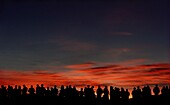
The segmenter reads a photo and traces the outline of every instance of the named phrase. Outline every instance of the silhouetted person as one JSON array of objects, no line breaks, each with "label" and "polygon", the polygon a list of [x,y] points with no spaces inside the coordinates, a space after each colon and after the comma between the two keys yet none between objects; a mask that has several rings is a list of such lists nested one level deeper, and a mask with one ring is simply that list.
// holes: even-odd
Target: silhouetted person
[{"label": "silhouetted person", "polygon": [[69,98],[73,96],[73,90],[71,85],[67,86],[66,85],[65,94],[68,99]]},{"label": "silhouetted person", "polygon": [[14,93],[15,98],[18,98],[20,96],[21,92],[21,87],[16,85],[15,84]]},{"label": "silhouetted person", "polygon": [[6,86],[2,85],[1,86],[0,91],[0,95],[2,99],[6,98],[7,96],[7,91]]},{"label": "silhouetted person", "polygon": [[25,96],[27,95],[28,88],[24,85],[23,84],[22,95]]},{"label": "silhouetted person", "polygon": [[40,91],[40,96],[44,96],[45,94],[45,90],[46,92],[44,85],[45,84],[41,84]]},{"label": "silhouetted person", "polygon": [[157,96],[158,96],[160,92],[160,90],[157,84],[156,84],[153,90],[153,91],[156,97]]},{"label": "silhouetted person", "polygon": [[41,93],[41,89],[38,83],[36,86],[36,95],[39,97]]},{"label": "silhouetted person", "polygon": [[89,99],[91,93],[90,92],[90,85],[87,85],[87,87],[85,87],[84,91],[85,95],[85,98],[88,99]]},{"label": "silhouetted person", "polygon": [[125,100],[128,100],[130,95],[130,93],[128,89],[126,89],[125,94]]},{"label": "silhouetted person", "polygon": [[64,91],[64,85],[61,85],[60,90],[59,96],[62,97],[66,96],[64,95],[65,91],[64,93],[65,89]]},{"label": "silhouetted person", "polygon": [[103,92],[102,87],[101,89],[100,84],[97,89],[97,99],[100,100],[101,100],[101,96]]},{"label": "silhouetted person", "polygon": [[79,94],[79,95],[82,99],[84,97],[84,93],[83,88],[81,88]]},{"label": "silhouetted person", "polygon": [[122,101],[118,102],[123,105],[126,104],[127,104],[129,95],[128,89],[127,88],[125,92],[124,88],[121,88],[120,95],[121,99],[120,100]]},{"label": "silhouetted person", "polygon": [[80,95],[79,94],[76,88],[76,86],[73,86],[72,91],[73,97],[76,98]]},{"label": "silhouetted person", "polygon": [[169,87],[167,86],[168,89],[167,94],[168,96],[166,97],[170,98],[170,85]]},{"label": "silhouetted person", "polygon": [[91,86],[89,85],[86,86],[88,87],[85,87],[84,91],[86,103],[84,104],[90,104],[88,103],[92,104],[93,103],[95,99],[94,90],[94,86],[89,87]]},{"label": "silhouetted person", "polygon": [[[136,89],[136,87],[133,88],[132,94],[133,100],[129,99],[130,94],[127,88],[126,91],[123,87],[120,89],[116,87],[113,90],[113,86],[110,86],[110,101],[109,98],[109,93],[108,88],[106,85],[103,90],[99,85],[96,91],[97,95],[96,99],[95,96],[94,86],[87,85],[83,91],[83,87],[79,92],[76,88],[76,86],[67,85],[65,89],[63,84],[60,90],[59,97],[57,96],[58,92],[57,86],[55,84],[53,88],[46,87],[42,84],[41,83],[41,87],[37,84],[36,90],[36,94],[39,94],[39,96],[35,96],[35,90],[32,84],[28,90],[24,84],[22,89],[20,85],[15,85],[14,89],[12,86],[8,85],[8,88],[5,87],[7,86],[1,85],[0,90],[0,104],[3,105],[24,105],[22,104],[31,105],[49,105],[53,103],[57,105],[71,105],[69,104],[78,105],[86,105],[90,104],[95,105],[143,105],[147,104],[154,105],[170,105],[170,87],[166,86],[163,86],[160,90],[157,84],[153,89],[155,96],[151,96],[151,90],[149,86],[150,85],[144,86],[141,91],[139,85]],[[28,91],[28,95],[27,97],[27,93]],[[162,93],[161,94],[161,95],[158,94]],[[103,98],[102,96],[103,93]]]},{"label": "silhouetted person", "polygon": [[10,100],[13,96],[13,87],[9,85],[8,86],[8,90],[7,88],[8,95],[8,97]]},{"label": "silhouetted person", "polygon": [[88,86],[87,91],[87,96],[90,100],[94,100],[95,96],[94,91],[94,86],[90,86],[92,87]]},{"label": "silhouetted person", "polygon": [[21,86],[19,84],[17,91],[17,95],[20,96],[21,96],[22,92]]},{"label": "silhouetted person", "polygon": [[136,98],[139,99],[141,98],[141,94],[142,94],[141,90],[139,86],[137,86],[136,94]]},{"label": "silhouetted person", "polygon": [[107,87],[106,85],[103,91],[104,94],[103,97],[104,100],[107,101],[109,100],[109,96],[108,98],[109,92]]},{"label": "silhouetted person", "polygon": [[166,88],[166,95],[167,97],[170,96],[170,87],[169,89],[167,85],[165,88]]},{"label": "silhouetted person", "polygon": [[146,89],[147,91],[147,93],[150,97],[151,93],[151,90],[149,85],[147,85]]},{"label": "silhouetted person", "polygon": [[135,86],[132,91],[132,95],[133,99],[136,99],[137,97],[137,91]]},{"label": "silhouetted person", "polygon": [[35,88],[34,90],[33,86],[32,84],[28,91],[30,96],[34,96],[35,94]]},{"label": "silhouetted person", "polygon": [[167,92],[166,89],[166,87],[164,85],[161,90],[161,95],[165,96]]},{"label": "silhouetted person", "polygon": [[113,102],[115,98],[115,91],[113,87],[114,86],[110,86],[110,101]]},{"label": "silhouetted person", "polygon": [[124,88],[121,88],[120,95],[121,99],[125,100],[125,92]]},{"label": "silhouetted person", "polygon": [[58,94],[58,90],[56,85],[54,85],[54,87],[51,91],[54,96],[57,96]]},{"label": "silhouetted person", "polygon": [[117,104],[120,100],[120,89],[116,87],[115,88],[115,95],[114,99]]},{"label": "silhouetted person", "polygon": [[51,96],[50,92],[51,94],[50,88],[48,86],[47,89],[45,91],[45,95],[46,97],[50,97]]}]

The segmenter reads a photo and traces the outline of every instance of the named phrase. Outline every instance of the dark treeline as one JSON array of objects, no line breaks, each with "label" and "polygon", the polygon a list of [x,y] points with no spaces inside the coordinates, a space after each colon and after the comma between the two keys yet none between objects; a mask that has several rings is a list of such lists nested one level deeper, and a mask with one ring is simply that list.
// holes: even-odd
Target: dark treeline
[{"label": "dark treeline", "polygon": [[[50,87],[44,87],[44,84],[38,85],[38,83],[35,89],[32,85],[29,88],[24,85],[22,87],[16,85],[13,87],[9,85],[7,87],[3,85],[1,85],[0,90],[0,105],[89,105],[87,104],[94,105],[143,105],[147,104],[154,105],[170,105],[170,87],[166,86],[164,86],[161,88],[157,85],[151,90],[150,86],[145,86],[141,88],[138,86],[133,88],[132,92],[130,93],[128,89],[114,87],[112,86],[106,86],[102,89],[99,85],[96,91],[96,95],[94,90],[94,86],[87,85],[86,87],[82,88],[81,88],[79,92],[76,87],[71,85],[67,86],[62,85],[59,89],[55,84],[54,87],[48,88]],[[132,98],[130,100],[129,98],[130,94],[132,94]],[[152,95],[152,90],[153,92],[154,94]]]}]

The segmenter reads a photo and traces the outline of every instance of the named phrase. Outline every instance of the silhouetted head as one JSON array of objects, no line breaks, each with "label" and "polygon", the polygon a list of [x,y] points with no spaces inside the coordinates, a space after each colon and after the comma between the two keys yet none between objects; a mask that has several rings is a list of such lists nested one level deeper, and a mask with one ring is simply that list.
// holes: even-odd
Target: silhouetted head
[{"label": "silhouetted head", "polygon": [[1,85],[1,88],[4,88],[4,85]]},{"label": "silhouetted head", "polygon": [[35,85],[38,87],[39,87],[39,84]]},{"label": "silhouetted head", "polygon": [[166,86],[166,89],[168,89],[168,86]]},{"label": "silhouetted head", "polygon": [[41,84],[41,87],[44,87],[44,84]]},{"label": "silhouetted head", "polygon": [[54,89],[55,88],[58,86],[54,85]]},{"label": "silhouetted head", "polygon": [[68,87],[70,86],[66,86],[66,89],[70,88]]},{"label": "silhouetted head", "polygon": [[98,85],[98,88],[100,88],[100,85]]},{"label": "silhouetted head", "polygon": [[71,84],[70,86],[69,84],[69,88],[72,88]]},{"label": "silhouetted head", "polygon": [[31,88],[33,88],[33,85],[31,85]]},{"label": "silhouetted head", "polygon": [[26,87],[24,83],[23,87]]},{"label": "silhouetted head", "polygon": [[47,87],[47,90],[49,90],[49,87]]},{"label": "silhouetted head", "polygon": [[121,88],[121,91],[124,91],[124,88]]},{"label": "silhouetted head", "polygon": [[61,85],[61,89],[64,89],[64,85]]},{"label": "silhouetted head", "polygon": [[136,90],[136,87],[134,87],[133,90]]},{"label": "silhouetted head", "polygon": [[73,89],[76,90],[76,86],[73,86]]}]

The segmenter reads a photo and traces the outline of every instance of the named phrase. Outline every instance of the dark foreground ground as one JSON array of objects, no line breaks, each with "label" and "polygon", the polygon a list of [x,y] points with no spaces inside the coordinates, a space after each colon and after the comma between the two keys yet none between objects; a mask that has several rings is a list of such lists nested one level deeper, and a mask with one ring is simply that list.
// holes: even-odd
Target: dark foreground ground
[{"label": "dark foreground ground", "polygon": [[1,97],[0,100],[0,105],[170,105],[170,97],[158,96],[153,96],[145,98],[135,99],[122,100],[122,99],[117,100],[113,100],[95,99],[89,99],[82,97],[83,98],[77,97],[68,97],[70,98],[62,97],[38,97],[22,96],[22,97],[4,98]]}]

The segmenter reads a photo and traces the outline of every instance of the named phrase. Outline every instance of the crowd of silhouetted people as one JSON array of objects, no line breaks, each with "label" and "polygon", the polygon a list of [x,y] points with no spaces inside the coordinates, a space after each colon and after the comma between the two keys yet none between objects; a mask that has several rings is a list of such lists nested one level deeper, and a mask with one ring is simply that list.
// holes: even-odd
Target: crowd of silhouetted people
[{"label": "crowd of silhouetted people", "polygon": [[[69,104],[76,105],[89,105],[87,104],[96,105],[141,105],[145,104],[158,105],[162,104],[163,105],[170,105],[170,86],[162,86],[161,88],[157,85],[156,84],[153,89],[152,91],[149,85],[141,87],[140,89],[140,86],[134,87],[131,93],[130,93],[128,89],[121,88],[110,86],[106,86],[103,88],[100,86],[97,87],[96,91],[94,91],[94,86],[87,85],[86,87],[82,88],[79,90],[75,87],[77,86],[72,86],[70,85],[66,86],[62,85],[59,89],[55,84],[53,87],[44,87],[43,83],[42,85],[36,84],[38,85],[34,88],[32,84],[29,88],[25,85],[22,86],[16,85],[14,87],[9,85],[7,87],[3,85],[1,85],[0,90],[0,105],[25,105],[23,104],[30,105],[52,105],[50,104],[57,105],[71,105]],[[133,96],[130,100],[129,98],[130,94]],[[154,94],[151,93],[153,92]]]}]

